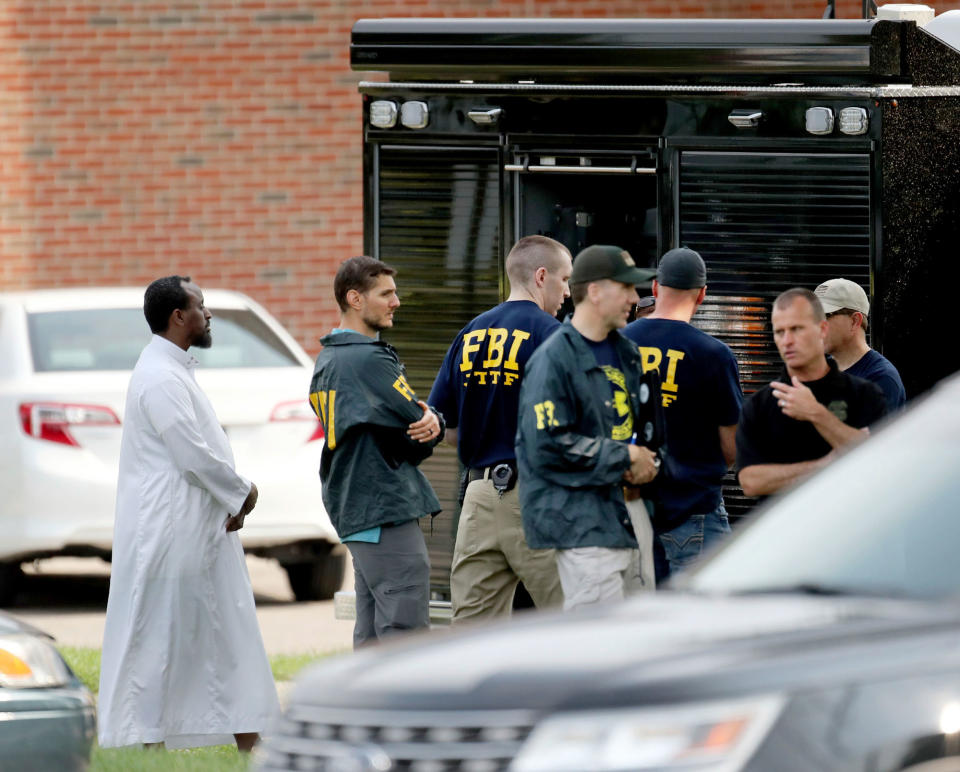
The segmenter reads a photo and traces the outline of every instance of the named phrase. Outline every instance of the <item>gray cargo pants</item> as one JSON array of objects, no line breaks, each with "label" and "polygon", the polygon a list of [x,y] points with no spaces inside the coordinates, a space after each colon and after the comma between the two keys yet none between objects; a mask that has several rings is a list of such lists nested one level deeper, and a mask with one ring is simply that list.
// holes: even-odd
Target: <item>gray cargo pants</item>
[{"label": "gray cargo pants", "polygon": [[418,520],[414,519],[397,525],[381,527],[380,543],[345,542],[353,559],[356,600],[356,619],[353,638],[355,648],[398,632],[429,627],[429,559],[424,538]]}]

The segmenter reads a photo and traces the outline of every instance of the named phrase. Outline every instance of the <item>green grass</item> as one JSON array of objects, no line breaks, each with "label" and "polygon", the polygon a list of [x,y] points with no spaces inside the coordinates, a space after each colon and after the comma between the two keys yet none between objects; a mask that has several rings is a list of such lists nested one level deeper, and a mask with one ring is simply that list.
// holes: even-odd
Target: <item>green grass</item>
[{"label": "green grass", "polygon": [[310,652],[299,654],[282,654],[270,656],[269,659],[275,681],[284,681],[293,679],[303,668],[323,658],[331,655],[331,653],[322,654],[315,652]]},{"label": "green grass", "polygon": [[[69,646],[58,646],[61,654],[83,683],[94,693],[98,692],[100,672],[100,661],[101,653],[99,649],[75,647]],[[309,652],[300,654],[282,654],[270,656],[269,659],[274,679],[278,681],[285,681],[293,679],[302,668],[329,655],[315,652]]]},{"label": "green grass", "polygon": [[[234,746],[213,746],[196,749],[169,751],[134,748],[108,749],[94,748],[89,772],[246,772],[250,767],[249,756],[239,754]],[[100,649],[66,646],[58,646],[60,652],[81,681],[95,694],[99,686],[101,653]],[[278,681],[290,680],[304,667],[329,655],[314,652],[299,654],[282,654],[269,657],[274,679]]]},{"label": "green grass", "polygon": [[163,750],[126,748],[118,749],[108,749],[94,748],[89,772],[246,772],[250,767],[249,756],[238,753],[234,746],[213,746],[199,749],[168,751]]},{"label": "green grass", "polygon": [[61,645],[57,647],[63,657],[77,676],[92,692],[97,693],[99,686],[101,654],[99,649],[65,646]]}]

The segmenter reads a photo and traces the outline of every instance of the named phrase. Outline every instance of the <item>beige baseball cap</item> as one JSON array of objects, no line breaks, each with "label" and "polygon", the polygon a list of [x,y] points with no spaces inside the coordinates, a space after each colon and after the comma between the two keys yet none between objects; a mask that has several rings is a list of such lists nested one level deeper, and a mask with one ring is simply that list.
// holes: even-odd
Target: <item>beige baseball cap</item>
[{"label": "beige baseball cap", "polygon": [[866,316],[869,312],[869,302],[865,291],[859,284],[844,278],[835,278],[827,281],[819,285],[814,292],[822,304],[825,313],[831,313],[844,309],[848,309],[860,312]]}]

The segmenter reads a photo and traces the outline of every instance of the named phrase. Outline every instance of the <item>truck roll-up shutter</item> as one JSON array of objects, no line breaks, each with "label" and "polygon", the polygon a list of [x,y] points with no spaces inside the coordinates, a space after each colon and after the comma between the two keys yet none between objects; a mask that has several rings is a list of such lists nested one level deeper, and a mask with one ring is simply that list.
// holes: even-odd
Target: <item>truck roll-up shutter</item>
[{"label": "truck roll-up shutter", "polygon": [[739,360],[744,391],[749,393],[770,381],[782,366],[771,336],[769,313],[772,300],[783,290],[797,286],[812,289],[826,279],[842,276],[862,284],[869,292],[870,258],[870,163],[867,154],[824,154],[683,152],[680,161],[680,244],[699,251],[708,265],[708,301],[694,319],[700,327],[728,343]]},{"label": "truck roll-up shutter", "polygon": [[[475,316],[501,300],[501,277],[499,193],[501,159],[498,150],[411,146],[381,146],[377,148],[378,175],[377,180],[378,258],[395,267],[401,304],[395,316],[395,325],[383,337],[396,347],[407,369],[408,379],[420,398],[426,399],[446,351],[458,331]],[[460,474],[455,452],[444,444],[421,467],[433,485],[444,511],[430,525],[423,524],[432,563],[431,586],[441,590],[448,588]]]},{"label": "truck roll-up shutter", "polygon": [[[792,287],[814,288],[826,279],[843,276],[860,284],[869,292],[871,267],[870,160],[867,154],[808,154],[753,152],[710,152],[688,151],[680,153],[679,194],[679,243],[700,252],[708,267],[708,298],[694,318],[694,324],[727,343],[737,357],[745,396],[777,377],[782,365],[772,338],[769,310],[778,293]],[[726,490],[727,505],[732,515],[748,508],[739,491]]]}]

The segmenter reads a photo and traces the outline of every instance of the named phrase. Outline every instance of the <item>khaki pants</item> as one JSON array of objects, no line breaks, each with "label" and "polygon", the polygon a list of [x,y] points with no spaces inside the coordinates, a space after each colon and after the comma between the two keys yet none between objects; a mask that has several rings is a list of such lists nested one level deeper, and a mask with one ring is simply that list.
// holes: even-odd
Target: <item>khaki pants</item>
[{"label": "khaki pants", "polygon": [[522,581],[538,608],[558,606],[563,602],[554,550],[533,550],[528,547],[523,531],[517,488],[511,489],[500,496],[489,479],[474,480],[467,488],[458,528],[451,572],[451,591],[454,623],[465,621],[507,616],[511,613],[513,599],[518,580]]},{"label": "khaki pants", "polygon": [[640,549],[616,549],[596,547],[557,550],[557,563],[564,596],[563,610],[568,611],[580,607],[620,600],[628,595],[655,590],[655,571],[653,549],[654,533],[644,501],[638,497],[633,497],[626,505]]},{"label": "khaki pants", "polygon": [[626,595],[641,591],[643,586],[640,576],[640,555],[638,549],[628,548],[582,547],[557,550],[557,563],[564,596],[563,611],[570,611],[581,607],[623,600]]}]

